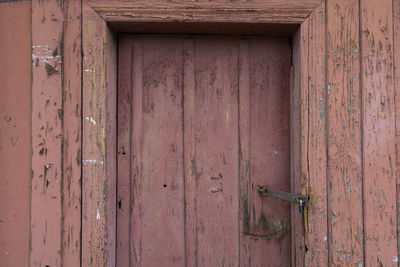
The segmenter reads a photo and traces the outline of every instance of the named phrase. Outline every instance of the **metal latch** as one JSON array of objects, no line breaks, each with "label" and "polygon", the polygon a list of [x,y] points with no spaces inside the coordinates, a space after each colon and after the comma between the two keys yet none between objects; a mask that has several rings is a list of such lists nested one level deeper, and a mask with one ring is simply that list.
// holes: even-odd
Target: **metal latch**
[{"label": "metal latch", "polygon": [[263,186],[257,185],[258,192],[259,192],[261,196],[271,196],[279,198],[290,202],[299,204],[299,211],[302,215],[303,221],[303,226],[306,234],[307,232],[308,234],[308,221],[307,223],[308,212],[307,208],[308,202],[308,196],[280,191],[271,189],[266,186]]},{"label": "metal latch", "polygon": [[291,202],[299,204],[299,212],[302,213],[304,212],[304,209],[307,205],[307,201],[308,197],[303,195],[299,194],[290,193],[271,189],[266,186],[263,186],[257,185],[258,191],[261,195],[267,195],[275,197]]}]

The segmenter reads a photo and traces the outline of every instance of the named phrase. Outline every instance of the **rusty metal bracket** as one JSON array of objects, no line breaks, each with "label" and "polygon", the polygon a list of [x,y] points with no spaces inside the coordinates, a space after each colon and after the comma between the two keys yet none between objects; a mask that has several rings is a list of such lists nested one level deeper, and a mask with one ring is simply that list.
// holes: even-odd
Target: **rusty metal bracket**
[{"label": "rusty metal bracket", "polygon": [[290,202],[299,204],[299,211],[300,213],[304,213],[304,209],[307,205],[308,200],[308,196],[280,191],[271,189],[266,186],[257,185],[257,189],[261,196],[271,196],[279,198]]}]

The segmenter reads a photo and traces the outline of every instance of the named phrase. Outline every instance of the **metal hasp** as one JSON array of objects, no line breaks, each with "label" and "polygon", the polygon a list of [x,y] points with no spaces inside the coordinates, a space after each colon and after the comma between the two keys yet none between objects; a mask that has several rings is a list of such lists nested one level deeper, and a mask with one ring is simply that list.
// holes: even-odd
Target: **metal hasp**
[{"label": "metal hasp", "polygon": [[299,204],[299,211],[300,213],[304,213],[304,209],[307,205],[308,196],[297,194],[280,191],[271,189],[266,186],[263,186],[257,185],[258,191],[259,192],[261,196],[266,195],[267,195],[279,198],[288,201]]}]

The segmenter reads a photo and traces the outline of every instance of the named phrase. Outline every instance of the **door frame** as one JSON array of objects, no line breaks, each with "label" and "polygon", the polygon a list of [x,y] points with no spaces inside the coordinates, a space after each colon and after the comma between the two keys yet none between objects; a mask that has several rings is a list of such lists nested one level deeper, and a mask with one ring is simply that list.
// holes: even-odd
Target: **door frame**
[{"label": "door frame", "polygon": [[104,1],[93,2],[88,0],[82,2],[82,41],[83,51],[82,74],[82,232],[82,266],[114,266],[116,253],[116,229],[117,131],[117,35],[130,29],[135,32],[135,26],[145,27],[155,23],[165,23],[199,25],[218,23],[241,25],[264,25],[265,33],[276,34],[277,27],[292,34],[293,44],[291,79],[291,126],[291,188],[292,192],[310,195],[309,207],[306,211],[305,227],[295,205],[292,205],[291,238],[292,266],[315,265],[321,262],[327,262],[327,222],[320,212],[326,212],[327,201],[325,197],[326,187],[326,163],[325,112],[327,87],[325,76],[325,43],[327,39],[325,28],[325,4],[320,0],[290,0],[282,1],[270,0],[262,2],[231,2],[227,3],[203,2],[189,2],[181,3],[161,1],[140,2]]}]

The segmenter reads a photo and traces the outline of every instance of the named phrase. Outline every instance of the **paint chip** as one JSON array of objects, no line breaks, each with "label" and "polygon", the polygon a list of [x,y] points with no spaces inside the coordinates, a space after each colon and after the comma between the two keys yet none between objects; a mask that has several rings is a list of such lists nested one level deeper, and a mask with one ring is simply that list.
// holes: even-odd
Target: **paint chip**
[{"label": "paint chip", "polygon": [[394,256],[393,262],[396,263],[398,262],[398,256]]},{"label": "paint chip", "polygon": [[91,117],[86,117],[85,119],[91,122],[95,125],[96,125],[96,121]]},{"label": "paint chip", "polygon": [[100,213],[98,208],[97,210],[97,214],[96,219],[99,220],[100,220]]},{"label": "paint chip", "polygon": [[47,63],[45,63],[45,68],[47,73],[47,77],[48,76],[55,74],[59,74],[59,70],[57,68],[56,64],[53,66]]},{"label": "paint chip", "polygon": [[99,160],[91,159],[87,159],[89,160],[83,160],[83,164],[86,165],[87,163],[91,163],[95,164],[98,163],[102,165],[104,164],[104,162]]}]

